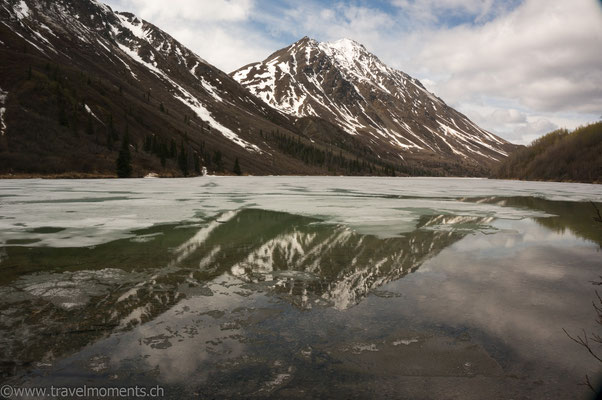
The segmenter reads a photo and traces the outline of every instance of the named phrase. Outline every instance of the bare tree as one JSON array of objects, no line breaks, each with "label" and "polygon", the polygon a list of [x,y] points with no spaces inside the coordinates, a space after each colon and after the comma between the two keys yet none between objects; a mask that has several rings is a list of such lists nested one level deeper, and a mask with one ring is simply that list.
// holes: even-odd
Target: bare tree
[{"label": "bare tree", "polygon": [[[596,333],[588,333],[583,329],[581,335],[572,336],[563,327],[563,330],[570,339],[584,348],[599,362],[602,363],[602,349],[599,348],[602,346],[602,337]],[[602,326],[602,298],[597,290],[595,290],[596,299],[592,300],[592,305],[596,313],[596,321],[599,326]],[[594,202],[591,203],[595,210],[597,215],[593,217],[593,220],[602,223],[602,216],[600,211]],[[585,374],[585,381],[583,384],[588,386],[592,391],[596,391],[590,380],[589,375]],[[602,284],[602,276],[600,276],[598,281],[591,281],[592,285],[601,286]]]},{"label": "bare tree", "polygon": [[[602,353],[599,348],[602,344],[602,337],[596,333],[588,333],[583,329],[581,335],[572,336],[563,327],[563,330],[570,339],[584,348],[597,360],[602,364]],[[592,303],[593,306],[597,315],[596,320],[598,325],[602,326],[602,298],[596,289],[595,293],[597,298]],[[589,374],[585,374],[585,383],[592,391],[596,391],[590,380]],[[601,275],[600,280],[591,283],[598,286],[602,285],[602,277]]]}]

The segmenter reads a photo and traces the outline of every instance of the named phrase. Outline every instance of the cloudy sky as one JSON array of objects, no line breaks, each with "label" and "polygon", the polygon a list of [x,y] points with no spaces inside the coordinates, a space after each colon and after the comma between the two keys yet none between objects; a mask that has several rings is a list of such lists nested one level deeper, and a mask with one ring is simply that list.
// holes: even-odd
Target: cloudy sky
[{"label": "cloudy sky", "polygon": [[571,128],[602,119],[602,0],[343,0],[337,2],[314,0],[104,0],[115,9],[132,12],[163,29],[211,63],[227,72],[254,61],[260,61],[276,50],[286,46],[306,35],[320,41],[328,41],[346,37],[357,40],[386,63],[421,80],[429,89],[483,127],[515,143],[526,144],[542,134],[559,127]]}]

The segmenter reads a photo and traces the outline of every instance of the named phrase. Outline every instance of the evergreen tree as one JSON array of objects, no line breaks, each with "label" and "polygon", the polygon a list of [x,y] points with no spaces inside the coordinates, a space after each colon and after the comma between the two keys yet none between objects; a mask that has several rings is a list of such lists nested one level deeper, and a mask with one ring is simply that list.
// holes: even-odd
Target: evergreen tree
[{"label": "evergreen tree", "polygon": [[218,150],[214,152],[213,159],[213,163],[215,166],[217,171],[222,171],[223,169],[222,156],[221,151]]},{"label": "evergreen tree", "polygon": [[116,165],[117,169],[117,173],[118,177],[123,178],[127,178],[131,176],[132,170],[131,161],[131,157],[129,149],[129,137],[127,129],[122,142],[122,146],[119,152]]},{"label": "evergreen tree", "polygon": [[113,150],[113,145],[114,139],[113,141],[113,136],[109,133],[107,136],[107,147],[109,150]]},{"label": "evergreen tree", "polygon": [[63,126],[68,126],[68,118],[66,109],[67,105],[67,100],[61,88],[57,86],[57,92],[56,97],[57,95],[58,116],[59,124]]},{"label": "evergreen tree", "polygon": [[194,168],[196,173],[199,174],[201,173],[201,170],[199,156],[195,154],[194,161]]},{"label": "evergreen tree", "polygon": [[109,116],[108,130],[109,128],[109,134],[112,138],[113,142],[114,141],[119,139],[119,135],[116,130],[113,121],[113,117],[111,113]]},{"label": "evergreen tree", "polygon": [[153,154],[158,154],[159,149],[158,138],[157,140],[157,135],[153,135],[152,138],[151,146],[151,150]]},{"label": "evergreen tree", "polygon": [[183,140],[181,143],[180,149],[180,153],[178,157],[178,164],[184,176],[188,176],[188,159],[184,145]]},{"label": "evergreen tree", "polygon": [[146,135],[143,145],[143,150],[146,152],[150,152],[152,148],[152,139],[150,135]]},{"label": "evergreen tree", "polygon": [[58,114],[59,124],[63,126],[68,126],[68,119],[66,111],[64,102],[60,102],[58,106],[59,106],[59,112]]},{"label": "evergreen tree", "polygon": [[165,167],[166,163],[166,159],[168,158],[169,154],[166,143],[162,141],[160,146],[159,147],[159,154],[162,166]]},{"label": "evergreen tree", "polygon": [[175,140],[172,137],[170,145],[170,150],[169,157],[175,159],[177,155],[177,148]]},{"label": "evergreen tree", "polygon": [[239,163],[239,159],[237,158],[236,157],[233,169],[233,173],[240,176],[242,173]]},{"label": "evergreen tree", "polygon": [[88,114],[88,118],[86,132],[89,135],[94,135],[94,127],[91,114],[89,112]]},{"label": "evergreen tree", "polygon": [[213,169],[212,161],[211,159],[210,152],[207,150],[206,149],[203,153],[202,159],[203,159],[205,165],[209,170]]},{"label": "evergreen tree", "polygon": [[76,115],[75,110],[72,116],[71,123],[69,124],[72,130],[72,132],[75,137],[79,137],[79,131],[77,113]]}]

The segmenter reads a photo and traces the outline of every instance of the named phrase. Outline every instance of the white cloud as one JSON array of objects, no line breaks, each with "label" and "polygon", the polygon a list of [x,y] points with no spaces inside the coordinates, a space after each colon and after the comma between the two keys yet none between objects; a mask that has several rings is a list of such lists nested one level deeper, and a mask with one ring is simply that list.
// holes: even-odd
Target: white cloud
[{"label": "white cloud", "polygon": [[514,109],[498,109],[491,113],[490,117],[494,122],[499,123],[505,123],[512,124],[523,123],[527,121],[527,116],[526,114]]},{"label": "white cloud", "polygon": [[403,60],[411,69],[427,75],[433,75],[441,96],[454,101],[472,101],[480,96],[496,96],[517,100],[523,105],[538,111],[563,111],[589,113],[598,113],[602,108],[602,55],[600,48],[602,41],[602,8],[593,1],[580,0],[571,2],[539,0],[529,0],[509,13],[481,26],[463,25],[448,29],[436,29],[414,34],[406,41],[416,53]]},{"label": "white cloud", "polygon": [[561,128],[573,129],[584,124],[583,117],[581,114],[577,113],[536,112],[532,110],[517,109],[507,104],[492,105],[497,101],[492,100],[483,104],[463,103],[457,108],[468,116],[480,126],[488,130],[493,131],[505,138],[515,143],[527,145],[540,136],[551,131]]},{"label": "white cloud", "polygon": [[395,27],[396,21],[394,17],[383,11],[371,8],[339,3],[332,7],[325,8],[321,5],[310,3],[296,4],[292,8],[285,11],[283,15],[278,15],[268,21],[272,24],[278,26],[281,31],[290,33],[299,38],[306,35],[319,40],[335,40],[345,37],[361,39],[363,43],[376,42],[382,37],[382,31],[390,30]]},{"label": "white cloud", "polygon": [[233,28],[219,24],[212,24],[207,26],[192,28],[188,26],[175,26],[167,31],[173,36],[203,58],[214,65],[226,72],[230,72],[243,65],[263,59],[277,48],[279,44],[273,41],[266,40],[255,32],[250,32],[243,28]]},{"label": "white cloud", "polygon": [[527,145],[542,135],[557,129],[560,127],[556,124],[548,119],[544,118],[530,117],[529,120],[517,125],[515,129],[506,135],[516,143]]},{"label": "white cloud", "polygon": [[505,2],[494,2],[494,0],[394,0],[390,2],[395,6],[401,9],[413,19],[417,19],[421,21],[436,22],[451,15],[463,15],[467,14],[474,17],[475,21],[480,21],[495,12],[499,12],[499,9],[505,6]]},{"label": "white cloud", "polygon": [[125,0],[120,3],[137,11],[140,16],[154,20],[167,20],[174,19],[200,21],[239,21],[244,20],[248,17],[253,6],[253,0],[173,0],[167,3],[163,0]]}]

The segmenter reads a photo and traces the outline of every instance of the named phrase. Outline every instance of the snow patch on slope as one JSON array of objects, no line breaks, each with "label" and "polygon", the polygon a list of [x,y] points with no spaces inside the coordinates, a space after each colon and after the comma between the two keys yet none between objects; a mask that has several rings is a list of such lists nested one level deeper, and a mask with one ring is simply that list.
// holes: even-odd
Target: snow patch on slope
[{"label": "snow patch on slope", "polygon": [[195,71],[199,64],[199,62],[196,62],[194,66],[190,69],[190,73],[195,77],[196,77]]},{"label": "snow patch on slope", "polygon": [[200,82],[202,86],[212,97],[218,101],[223,102],[223,98],[219,96],[217,88],[212,85],[202,77],[200,77]]},{"label": "snow patch on slope", "polygon": [[129,30],[136,37],[145,41],[148,41],[148,31],[144,30],[142,21],[135,17],[130,22],[127,17],[121,14],[117,13],[116,14],[120,21],[123,27]]},{"label": "snow patch on slope", "polygon": [[[174,95],[174,97],[184,103],[203,120],[208,122],[211,126],[220,132],[224,136],[233,142],[247,150],[251,150],[260,153],[262,153],[261,149],[257,146],[248,142],[241,138],[231,130],[227,128],[213,118],[212,114],[203,106],[201,102],[185,90],[183,90],[183,96]],[[189,96],[185,96],[186,93]]]},{"label": "snow patch on slope", "polygon": [[22,0],[21,0],[18,4],[14,6],[14,10],[16,15],[19,20],[24,19],[28,17],[30,12],[29,8],[26,3]]},{"label": "snow patch on slope", "polygon": [[102,123],[102,122],[93,112],[87,104],[84,104],[84,107],[87,113],[94,117],[97,120]]},{"label": "snow patch on slope", "polygon": [[7,128],[4,118],[4,117],[6,110],[5,105],[6,99],[8,95],[8,91],[5,91],[0,88],[0,136],[4,136]]}]

